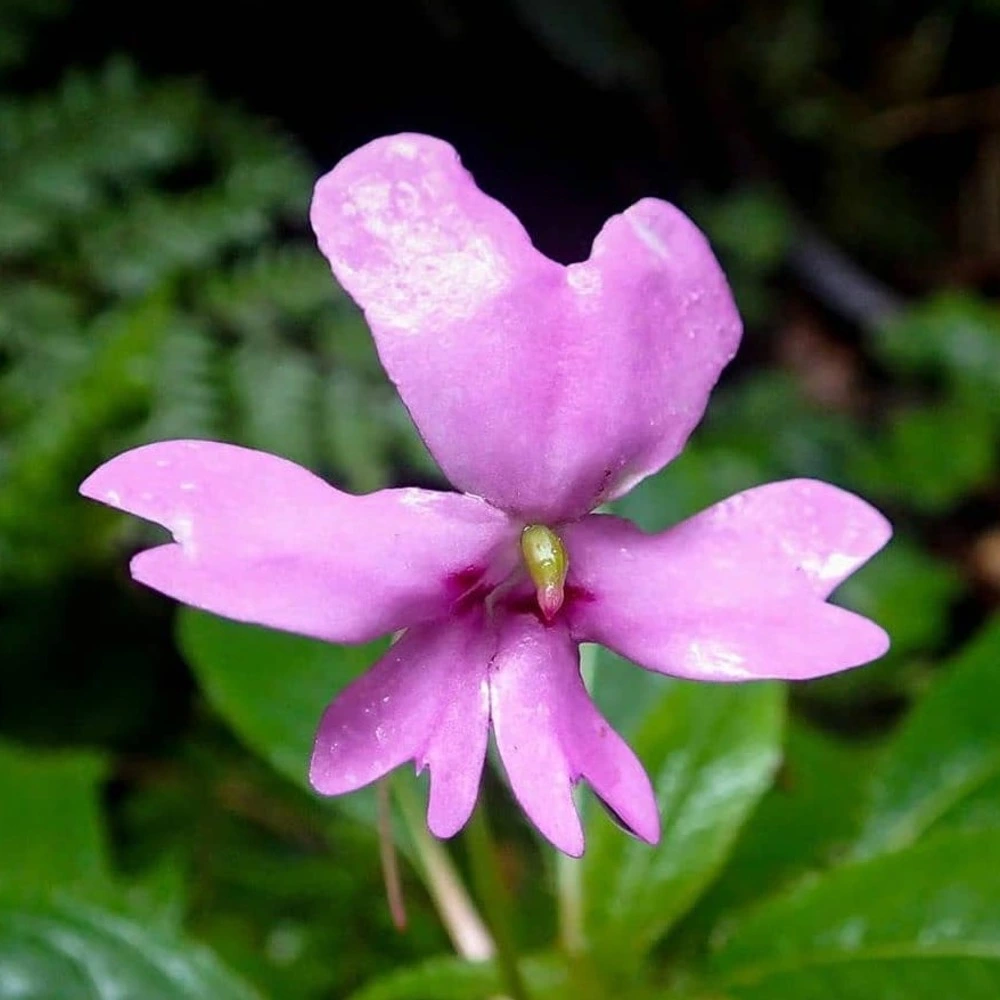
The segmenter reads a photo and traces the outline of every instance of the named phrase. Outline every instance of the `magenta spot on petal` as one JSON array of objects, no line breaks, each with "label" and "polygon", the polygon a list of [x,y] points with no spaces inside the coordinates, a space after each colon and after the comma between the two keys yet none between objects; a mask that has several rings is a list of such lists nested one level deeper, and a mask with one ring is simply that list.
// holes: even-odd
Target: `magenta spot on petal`
[{"label": "magenta spot on petal", "polygon": [[590,604],[597,600],[596,596],[593,592],[567,581],[564,590],[564,606],[573,603]]},{"label": "magenta spot on petal", "polygon": [[446,580],[446,588],[448,593],[455,601],[464,597],[479,584],[485,573],[484,568],[470,566],[449,575]]},{"label": "magenta spot on petal", "polygon": [[538,604],[537,596],[534,591],[525,592],[521,589],[504,595],[497,603],[512,614],[520,614],[529,615],[547,627],[550,623],[544,616]]}]

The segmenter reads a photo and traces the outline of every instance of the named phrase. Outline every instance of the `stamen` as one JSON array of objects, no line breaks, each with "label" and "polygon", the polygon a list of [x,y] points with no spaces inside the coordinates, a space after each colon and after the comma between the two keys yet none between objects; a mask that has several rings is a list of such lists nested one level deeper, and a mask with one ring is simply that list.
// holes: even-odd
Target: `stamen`
[{"label": "stamen", "polygon": [[551,620],[562,606],[564,598],[564,586],[569,564],[567,552],[560,537],[545,525],[533,524],[524,528],[521,538],[521,551],[528,572],[535,586],[539,608],[547,621]]}]

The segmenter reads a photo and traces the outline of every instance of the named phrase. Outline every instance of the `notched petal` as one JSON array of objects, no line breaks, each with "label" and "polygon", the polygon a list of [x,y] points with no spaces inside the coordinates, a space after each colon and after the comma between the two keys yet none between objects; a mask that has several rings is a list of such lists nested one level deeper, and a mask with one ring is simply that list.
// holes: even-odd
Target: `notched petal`
[{"label": "notched petal", "polygon": [[572,792],[575,782],[585,779],[604,803],[620,818],[627,829],[643,840],[654,844],[659,838],[659,819],[653,791],[645,771],[629,747],[596,710],[581,680],[577,647],[561,624],[545,626],[531,615],[511,614],[500,620],[497,653],[490,666],[491,712],[497,745],[515,797],[540,832],[562,851],[574,857],[584,853],[584,835]]},{"label": "notched petal", "polygon": [[647,535],[620,518],[596,515],[566,527],[564,535],[571,557],[570,584],[592,597],[589,601],[571,600],[564,611],[577,640],[598,642],[650,669],[699,680],[808,679],[859,666],[883,655],[890,644],[886,633],[873,622],[824,601],[831,590],[884,544],[892,531],[884,517],[859,498],[829,485],[804,479],[759,487],[739,494],[658,535]]},{"label": "notched petal", "polygon": [[429,827],[437,836],[450,837],[463,827],[475,806],[486,749],[489,715],[486,666],[494,648],[481,613],[468,613],[446,622],[436,622],[409,629],[369,671],[345,688],[328,707],[319,726],[310,769],[310,781],[321,794],[338,795],[361,788],[407,761],[413,761],[418,771],[426,767],[430,770]]},{"label": "notched petal", "polygon": [[366,312],[382,361],[428,445],[453,484],[529,521],[552,523],[579,516],[658,469],[678,453],[703,411],[711,388],[737,347],[742,327],[726,282],[704,236],[677,208],[649,198],[608,221],[596,239],[590,260],[565,267],[539,254],[515,216],[477,188],[450,145],[426,136],[404,135],[376,140],[347,157],[317,184],[312,211],[312,226],[337,278]]},{"label": "notched petal", "polygon": [[135,579],[178,600],[227,617],[339,642],[363,642],[414,623],[446,614],[457,597],[454,580],[475,574],[488,581],[497,549],[512,548],[518,531],[503,514],[477,498],[414,489],[387,490],[365,496],[344,494],[305,469],[278,457],[232,445],[206,441],[168,441],[131,450],[101,466],[80,487],[86,496],[160,524],[172,532],[176,543],[141,552],[131,563]]}]

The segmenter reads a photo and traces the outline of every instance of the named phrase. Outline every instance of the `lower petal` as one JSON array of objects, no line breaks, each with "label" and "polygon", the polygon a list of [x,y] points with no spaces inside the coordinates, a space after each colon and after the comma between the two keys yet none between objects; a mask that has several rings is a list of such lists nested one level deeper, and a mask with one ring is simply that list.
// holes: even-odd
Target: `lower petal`
[{"label": "lower petal", "polygon": [[494,646],[480,610],[456,618],[411,627],[368,672],[342,691],[328,707],[319,726],[310,769],[310,781],[321,794],[338,795],[361,788],[409,760],[430,770],[429,827],[437,836],[450,837],[465,825],[476,803],[487,743],[489,715],[487,667]]},{"label": "lower petal", "polygon": [[584,834],[571,789],[583,777],[624,825],[642,839],[654,844],[659,839],[659,817],[650,782],[639,760],[593,705],[580,676],[578,649],[562,624],[544,625],[531,615],[521,614],[500,618],[497,650],[489,669],[492,721],[497,745],[515,797],[539,831],[559,849],[574,857],[584,853]]}]

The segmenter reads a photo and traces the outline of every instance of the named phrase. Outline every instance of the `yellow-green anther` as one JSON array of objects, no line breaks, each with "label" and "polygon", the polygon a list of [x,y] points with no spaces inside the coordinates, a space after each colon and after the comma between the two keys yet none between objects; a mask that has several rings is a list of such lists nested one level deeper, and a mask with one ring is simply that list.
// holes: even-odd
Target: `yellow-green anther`
[{"label": "yellow-green anther", "polygon": [[521,547],[522,555],[530,577],[535,586],[539,606],[546,620],[551,620],[561,607],[564,599],[564,588],[569,562],[565,547],[557,534],[544,525],[534,524],[524,528],[521,537]]}]

